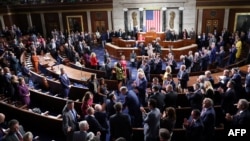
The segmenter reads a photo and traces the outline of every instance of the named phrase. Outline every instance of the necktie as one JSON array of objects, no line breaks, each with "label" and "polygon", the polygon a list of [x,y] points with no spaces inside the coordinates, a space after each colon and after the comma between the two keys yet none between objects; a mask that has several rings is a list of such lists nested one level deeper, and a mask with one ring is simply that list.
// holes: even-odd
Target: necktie
[{"label": "necktie", "polygon": [[76,120],[76,115],[74,111],[72,109],[71,111],[74,121]]},{"label": "necktie", "polygon": [[18,132],[20,131],[16,132],[17,138],[18,136],[19,141],[23,141],[23,138],[20,132]]}]

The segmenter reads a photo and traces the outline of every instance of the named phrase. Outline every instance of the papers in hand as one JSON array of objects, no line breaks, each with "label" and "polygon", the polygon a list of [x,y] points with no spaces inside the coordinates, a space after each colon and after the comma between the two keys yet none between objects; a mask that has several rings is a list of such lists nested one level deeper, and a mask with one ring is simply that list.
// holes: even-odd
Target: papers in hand
[{"label": "papers in hand", "polygon": [[44,60],[50,60],[50,57],[44,57]]}]

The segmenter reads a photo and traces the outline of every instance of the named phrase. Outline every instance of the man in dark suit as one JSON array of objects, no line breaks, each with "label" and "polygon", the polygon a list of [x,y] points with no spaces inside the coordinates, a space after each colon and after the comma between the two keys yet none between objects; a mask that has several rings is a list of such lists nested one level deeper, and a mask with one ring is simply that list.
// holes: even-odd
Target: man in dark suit
[{"label": "man in dark suit", "polygon": [[187,141],[201,141],[202,139],[204,126],[202,121],[200,117],[200,110],[196,109],[195,109],[193,110],[192,110],[190,118],[188,119],[185,118],[183,124],[183,125],[186,130],[186,135]]},{"label": "man in dark suit", "polygon": [[85,120],[79,122],[79,127],[80,131],[74,131],[73,137],[73,141],[87,141],[87,132],[89,128],[88,122]]},{"label": "man in dark suit", "polygon": [[199,83],[197,83],[193,84],[193,86],[194,92],[186,92],[186,96],[189,102],[192,109],[197,109],[201,110],[202,108],[202,102],[203,96],[201,92],[200,85]]},{"label": "man in dark suit", "polygon": [[62,68],[59,70],[61,71],[61,75],[59,76],[59,80],[61,84],[62,88],[63,97],[66,98],[68,97],[69,91],[71,86],[70,81],[66,73],[65,74],[65,70]]},{"label": "man in dark suit", "polygon": [[106,135],[106,129],[101,126],[101,125],[96,118],[95,119],[94,112],[95,112],[93,107],[89,107],[87,110],[88,115],[85,117],[85,120],[88,122],[89,126],[89,132],[94,132],[92,133],[97,134],[101,133],[103,134],[105,133]]},{"label": "man in dark suit", "polygon": [[95,107],[95,111],[94,115],[97,120],[100,124],[105,130],[104,132],[101,132],[101,136],[100,137],[101,141],[105,141],[106,139],[106,131],[107,131],[109,127],[108,126],[107,119],[107,115],[106,113],[102,111],[102,105],[98,104],[96,104]]},{"label": "man in dark suit", "polygon": [[186,71],[186,66],[185,65],[181,65],[180,68],[179,73],[178,71],[177,78],[178,78],[180,87],[183,93],[183,90],[187,88],[187,84],[189,80],[189,75]]},{"label": "man in dark suit", "polygon": [[201,114],[201,119],[204,125],[204,141],[212,141],[214,140],[215,132],[215,126],[216,118],[215,111],[213,105],[213,100],[209,98],[205,98],[203,101],[203,108]]},{"label": "man in dark suit", "polygon": [[147,81],[144,74],[140,72],[138,72],[139,82],[139,84],[137,85],[139,93],[138,95],[139,97],[140,106],[141,105],[145,106],[145,102],[146,104],[145,99],[146,95],[145,95],[147,87]]},{"label": "man in dark suit", "polygon": [[227,121],[230,121],[231,123],[231,128],[236,129],[246,129],[247,133],[245,137],[249,137],[250,135],[248,131],[250,130],[250,119],[249,104],[247,100],[245,99],[240,99],[238,102],[237,106],[238,112],[236,114],[232,115],[228,113],[227,113],[225,117]]},{"label": "man in dark suit", "polygon": [[152,92],[153,92],[151,96],[149,97],[156,100],[157,104],[156,108],[157,106],[158,110],[159,108],[161,112],[162,111],[165,109],[163,109],[165,104],[164,101],[165,97],[161,92],[160,94],[159,87],[155,85],[155,86],[152,87]]},{"label": "man in dark suit", "polygon": [[142,116],[140,110],[140,103],[138,98],[134,91],[130,90],[128,91],[127,87],[123,86],[120,89],[121,95],[122,93],[125,97],[125,101],[123,105],[123,108],[128,108],[128,113],[130,117],[131,121],[133,127],[141,127],[142,125]]},{"label": "man in dark suit", "polygon": [[177,105],[177,98],[178,94],[174,91],[172,85],[170,84],[169,83],[166,87],[166,92],[164,100],[164,108],[169,107],[175,107],[176,109]]},{"label": "man in dark suit", "polygon": [[141,108],[141,111],[143,115],[144,123],[144,141],[157,141],[158,139],[159,132],[160,126],[160,121],[161,115],[160,110],[156,107],[157,105],[157,103],[155,99],[150,99],[148,102],[148,106],[150,110],[147,114],[144,108]]},{"label": "man in dark suit", "polygon": [[73,137],[73,135],[74,131],[78,130],[78,123],[77,121],[80,116],[77,113],[74,108],[74,102],[72,100],[68,100],[65,106],[62,111],[63,120],[62,123],[63,124],[62,127],[63,131],[67,138],[67,141],[72,141]]},{"label": "man in dark suit", "polygon": [[111,116],[109,122],[110,120],[110,139],[113,140],[114,140],[120,137],[124,137],[127,141],[131,141],[132,129],[130,118],[128,115],[122,113],[122,108],[123,110],[122,103],[118,102],[114,105],[115,111],[116,109],[116,114],[115,114]]},{"label": "man in dark suit", "polygon": [[250,65],[248,68],[248,74],[246,75],[245,82],[245,88],[246,96],[245,96],[247,100],[250,100]]},{"label": "man in dark suit", "polygon": [[19,126],[19,121],[15,119],[13,119],[9,121],[8,125],[10,130],[6,136],[5,139],[5,141],[21,141],[23,140],[23,136],[25,133],[25,132],[22,126],[20,124]]},{"label": "man in dark suit", "polygon": [[223,72],[223,76],[220,78],[219,79],[219,86],[224,89],[225,92],[227,88],[227,84],[230,79],[231,79],[229,75],[230,75],[230,71],[227,69],[226,68]]}]

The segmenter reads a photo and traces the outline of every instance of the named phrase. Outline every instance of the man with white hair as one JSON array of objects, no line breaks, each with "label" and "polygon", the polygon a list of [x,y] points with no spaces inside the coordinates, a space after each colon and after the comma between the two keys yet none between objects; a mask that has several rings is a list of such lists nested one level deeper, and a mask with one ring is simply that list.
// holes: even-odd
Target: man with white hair
[{"label": "man with white hair", "polygon": [[[95,115],[95,117],[102,127],[106,129],[106,131],[108,130],[107,115],[103,110],[102,105],[98,104],[96,104],[94,108],[95,110],[94,117]],[[101,134],[100,139],[104,141],[105,139],[106,141],[106,132],[101,132]]]},{"label": "man with white hair", "polygon": [[88,122],[85,120],[79,122],[79,127],[80,131],[75,131],[73,135],[73,141],[86,141],[87,137],[87,132],[89,128]]}]

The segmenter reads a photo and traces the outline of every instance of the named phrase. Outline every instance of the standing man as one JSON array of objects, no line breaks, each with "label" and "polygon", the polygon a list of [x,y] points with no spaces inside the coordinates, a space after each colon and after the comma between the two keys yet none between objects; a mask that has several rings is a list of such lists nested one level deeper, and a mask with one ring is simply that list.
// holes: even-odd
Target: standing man
[{"label": "standing man", "polygon": [[128,115],[122,113],[122,109],[123,109],[122,103],[118,102],[114,105],[114,107],[116,112],[117,113],[111,116],[109,121],[110,123],[110,139],[113,140],[114,140],[120,137],[124,137],[126,140],[127,141],[131,141],[132,129],[130,118]]},{"label": "standing man", "polygon": [[74,108],[74,102],[72,100],[68,100],[66,104],[62,111],[63,121],[63,126],[62,124],[63,131],[67,138],[67,141],[72,141],[73,139],[73,135],[74,131],[76,131],[78,127],[78,123],[77,121],[79,116]]},{"label": "standing man", "polygon": [[246,75],[245,82],[245,86],[246,96],[245,96],[247,100],[250,100],[250,66],[248,66],[248,74]]},{"label": "standing man", "polygon": [[75,131],[73,135],[73,141],[86,141],[87,137],[87,132],[89,128],[88,122],[85,120],[79,122],[79,127],[80,131]]},{"label": "standing man", "polygon": [[159,136],[160,122],[161,115],[160,110],[155,106],[157,106],[156,102],[157,103],[155,99],[150,99],[148,103],[148,106],[150,110],[149,114],[148,112],[147,114],[144,108],[141,108],[141,111],[143,115],[144,123],[144,141],[157,141]]},{"label": "standing man", "polygon": [[64,98],[68,98],[69,91],[71,86],[70,81],[66,73],[65,74],[65,70],[62,68],[59,70],[61,71],[61,75],[59,76],[60,84],[61,82],[63,96]]},{"label": "standing man", "polygon": [[183,92],[185,92],[183,90],[187,88],[187,84],[189,80],[189,75],[187,71],[186,70],[186,66],[185,65],[181,65],[180,68],[179,73],[178,71],[177,77],[179,81],[179,85],[182,93]]},{"label": "standing man", "polygon": [[215,111],[213,105],[213,100],[209,98],[205,98],[203,101],[203,106],[201,114],[201,119],[203,123],[204,127],[204,141],[213,141],[215,136],[215,128],[216,116]]},{"label": "standing man", "polygon": [[140,103],[138,98],[134,91],[130,90],[129,92],[127,88],[128,87],[122,86],[120,89],[121,95],[122,93],[125,97],[125,101],[123,105],[123,108],[127,107],[128,109],[128,113],[131,119],[132,126],[135,127],[141,127],[142,123],[142,117],[140,111]]}]

